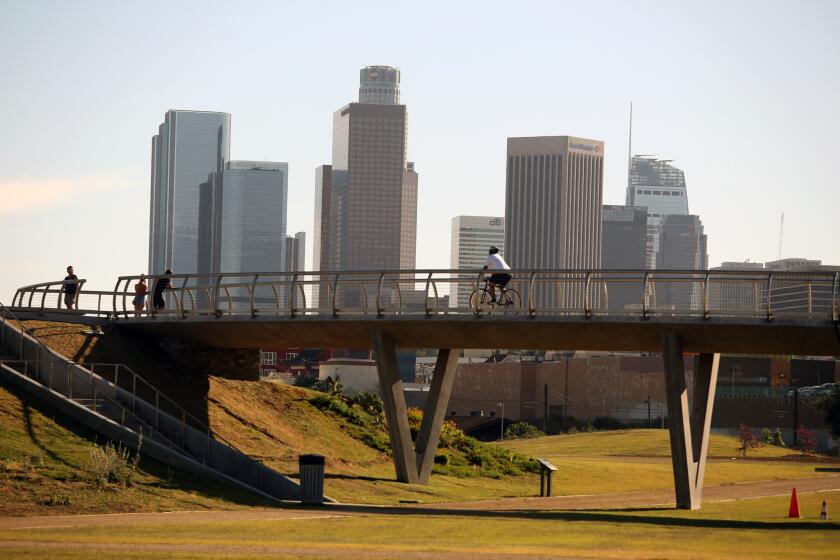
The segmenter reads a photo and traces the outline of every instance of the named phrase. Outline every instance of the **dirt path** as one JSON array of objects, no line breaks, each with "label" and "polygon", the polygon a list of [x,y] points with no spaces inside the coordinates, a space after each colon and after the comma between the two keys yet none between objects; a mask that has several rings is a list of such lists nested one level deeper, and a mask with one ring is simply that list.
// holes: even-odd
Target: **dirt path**
[{"label": "dirt path", "polygon": [[357,514],[351,511],[346,512],[332,508],[308,509],[298,506],[271,509],[265,508],[256,508],[241,510],[221,511],[217,510],[203,511],[178,511],[174,512],[97,514],[62,516],[10,517],[0,517],[0,530],[17,529],[35,529],[96,526],[97,527],[143,524],[192,523],[259,520],[280,520],[287,521],[339,517]]},{"label": "dirt path", "polygon": [[[560,496],[548,498],[525,498],[401,506],[378,506],[335,504],[317,508],[294,506],[273,509],[261,508],[227,511],[188,511],[153,513],[105,514],[66,516],[0,517],[0,530],[123,525],[146,524],[189,523],[260,520],[302,520],[361,515],[414,515],[479,511],[562,510],[597,509],[648,506],[674,506],[673,490],[590,495]],[[826,475],[818,477],[740,483],[717,486],[705,486],[703,501],[709,502],[766,497],[780,495],[789,495],[792,487],[796,487],[798,494],[840,489],[840,475]]]},{"label": "dirt path", "polygon": [[[439,551],[422,551],[418,550],[400,551],[389,547],[384,550],[367,547],[363,545],[342,547],[333,545],[322,545],[307,543],[305,548],[285,545],[250,545],[246,546],[202,544],[172,544],[131,543],[130,552],[136,556],[144,554],[163,554],[189,557],[193,555],[206,555],[230,557],[242,555],[247,557],[264,556],[287,558],[357,558],[361,559],[376,558],[403,560],[432,560],[443,559],[462,560],[475,558],[477,560],[511,560],[525,557],[529,560],[583,560],[579,557],[550,555],[514,554],[496,553],[485,551],[471,555],[462,551],[455,552]],[[63,543],[28,541],[0,542],[0,556],[4,549],[12,553],[18,550],[29,552],[40,549],[46,554],[51,550],[76,550],[87,553],[95,551],[107,557],[118,557],[125,553],[127,545],[120,543]]]}]

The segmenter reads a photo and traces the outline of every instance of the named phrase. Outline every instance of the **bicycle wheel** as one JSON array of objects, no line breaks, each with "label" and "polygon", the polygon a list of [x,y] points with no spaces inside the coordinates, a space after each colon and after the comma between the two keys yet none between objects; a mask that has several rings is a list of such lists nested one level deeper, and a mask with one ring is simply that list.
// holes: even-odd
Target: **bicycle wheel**
[{"label": "bicycle wheel", "polygon": [[511,288],[506,290],[500,297],[499,303],[503,307],[505,311],[514,311],[521,308],[521,297],[517,290]]},{"label": "bicycle wheel", "polygon": [[492,297],[489,291],[484,288],[473,290],[470,297],[470,308],[477,314],[481,313],[485,314],[490,312],[492,308]]}]

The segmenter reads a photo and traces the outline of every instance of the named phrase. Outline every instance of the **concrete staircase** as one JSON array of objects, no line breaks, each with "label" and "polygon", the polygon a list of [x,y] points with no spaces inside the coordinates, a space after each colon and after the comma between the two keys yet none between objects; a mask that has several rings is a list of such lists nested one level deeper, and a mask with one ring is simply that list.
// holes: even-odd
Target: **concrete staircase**
[{"label": "concrete staircase", "polygon": [[[238,487],[275,501],[300,500],[300,488],[296,482],[253,459],[231,446],[215,438],[210,429],[178,407],[162,410],[160,400],[175,404],[154,388],[155,402],[148,402],[132,392],[61,356],[8,321],[5,315],[0,316],[0,377],[58,409],[66,415],[108,439],[122,443],[179,470]],[[124,370],[144,381],[126,366]]]}]

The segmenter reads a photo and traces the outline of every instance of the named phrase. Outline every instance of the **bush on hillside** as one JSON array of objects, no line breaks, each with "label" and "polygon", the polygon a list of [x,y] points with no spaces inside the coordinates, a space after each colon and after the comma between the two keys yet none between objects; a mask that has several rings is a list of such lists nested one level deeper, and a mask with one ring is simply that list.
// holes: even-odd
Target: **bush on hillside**
[{"label": "bush on hillside", "polygon": [[124,486],[131,486],[140,458],[139,449],[142,444],[142,438],[138,445],[138,451],[133,454],[130,449],[120,444],[115,445],[110,441],[104,445],[93,444],[90,449],[91,469],[96,483],[101,486],[105,486],[109,483],[120,484]]},{"label": "bush on hillside", "polygon": [[510,439],[525,439],[539,437],[546,435],[544,432],[535,426],[527,422],[521,421],[523,422],[517,422],[510,425],[505,429],[505,438]]},{"label": "bush on hillside", "polygon": [[312,388],[332,396],[337,396],[342,394],[344,390],[344,385],[339,376],[338,375],[334,378],[329,376],[322,380],[317,381]]},{"label": "bush on hillside", "polygon": [[314,388],[319,382],[319,378],[313,375],[299,374],[294,380],[294,386],[305,388]]},{"label": "bush on hillside", "polygon": [[[493,478],[539,472],[539,465],[537,461],[526,456],[483,443],[466,435],[452,421],[445,421],[442,426],[439,442],[434,461],[433,473],[461,477],[485,476]],[[370,447],[383,452],[390,452],[390,441],[384,424],[362,409],[359,403],[338,395],[319,394],[312,397],[309,402],[320,410],[333,413],[348,420],[348,424],[345,428],[350,434]],[[422,424],[423,412],[418,408],[409,408],[407,412],[412,438],[416,439]]]},{"label": "bush on hillside", "polygon": [[365,391],[363,391],[348,399],[348,403],[352,406],[357,406],[372,417],[378,422],[381,422],[384,418],[384,406],[381,398],[378,394]]}]

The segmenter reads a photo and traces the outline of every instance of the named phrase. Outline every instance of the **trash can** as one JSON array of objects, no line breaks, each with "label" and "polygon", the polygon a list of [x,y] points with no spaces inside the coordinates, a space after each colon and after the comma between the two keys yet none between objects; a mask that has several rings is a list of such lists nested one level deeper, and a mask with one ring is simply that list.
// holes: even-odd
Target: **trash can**
[{"label": "trash can", "polygon": [[299,456],[299,475],[301,494],[301,502],[304,504],[321,504],[323,501],[324,487],[324,467],[325,461],[324,456],[316,454],[308,454]]}]

